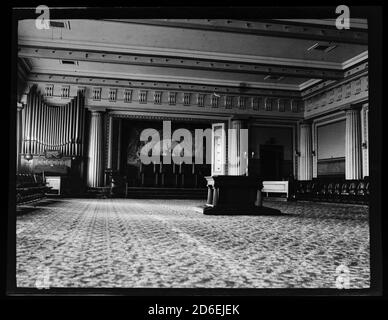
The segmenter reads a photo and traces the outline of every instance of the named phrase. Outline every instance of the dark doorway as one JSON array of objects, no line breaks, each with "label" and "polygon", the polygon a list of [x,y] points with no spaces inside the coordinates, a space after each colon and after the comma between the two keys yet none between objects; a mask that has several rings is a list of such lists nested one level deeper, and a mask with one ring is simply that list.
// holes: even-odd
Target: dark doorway
[{"label": "dark doorway", "polygon": [[261,175],[264,180],[281,180],[282,176],[283,153],[284,153],[283,146],[269,145],[260,145],[260,167]]}]

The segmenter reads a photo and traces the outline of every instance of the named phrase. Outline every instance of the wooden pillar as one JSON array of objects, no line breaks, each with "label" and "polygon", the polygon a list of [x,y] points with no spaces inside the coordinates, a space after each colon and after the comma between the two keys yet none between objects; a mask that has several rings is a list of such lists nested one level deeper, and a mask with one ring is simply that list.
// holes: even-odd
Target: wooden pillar
[{"label": "wooden pillar", "polygon": [[358,179],[362,178],[361,146],[361,130],[360,111],[359,107],[353,107],[353,106],[345,110],[346,116],[346,126],[345,149],[345,177],[347,180]]},{"label": "wooden pillar", "polygon": [[89,136],[88,166],[87,177],[87,185],[90,187],[101,187],[103,184],[103,142],[102,138],[103,133],[102,128],[102,113],[97,111],[92,111],[91,116]]}]

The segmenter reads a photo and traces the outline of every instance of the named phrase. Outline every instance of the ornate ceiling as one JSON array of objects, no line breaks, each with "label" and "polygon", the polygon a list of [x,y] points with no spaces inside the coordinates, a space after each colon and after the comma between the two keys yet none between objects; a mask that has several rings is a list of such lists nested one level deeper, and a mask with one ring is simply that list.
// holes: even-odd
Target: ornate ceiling
[{"label": "ornate ceiling", "polygon": [[[321,24],[315,20],[262,20],[252,21],[217,19],[141,19],[137,20],[62,20],[64,27],[52,27],[47,30],[37,30],[34,20],[23,20],[19,21],[18,38],[19,57],[23,60],[27,77],[31,78],[37,75],[56,75],[97,79],[135,81],[144,81],[175,84],[206,85],[235,88],[279,90],[299,92],[318,82],[343,79],[346,69],[367,59],[367,31],[362,21],[355,21],[355,28],[348,30],[337,30],[333,25],[333,21],[323,19]],[[316,50],[317,46],[323,50]]]}]

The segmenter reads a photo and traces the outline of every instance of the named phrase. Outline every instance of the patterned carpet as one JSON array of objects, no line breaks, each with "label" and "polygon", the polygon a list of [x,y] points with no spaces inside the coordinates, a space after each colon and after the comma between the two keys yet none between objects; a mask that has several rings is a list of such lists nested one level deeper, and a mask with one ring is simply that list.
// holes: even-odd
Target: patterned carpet
[{"label": "patterned carpet", "polygon": [[197,200],[146,200],[124,199],[61,199],[43,201],[34,206],[21,206],[17,221],[17,287],[117,287],[136,288],[140,287],[211,288],[336,288],[339,267],[348,269],[349,288],[366,288],[370,285],[368,208],[363,206],[265,201],[266,206],[280,209],[285,216],[204,216],[198,209],[204,202]]}]

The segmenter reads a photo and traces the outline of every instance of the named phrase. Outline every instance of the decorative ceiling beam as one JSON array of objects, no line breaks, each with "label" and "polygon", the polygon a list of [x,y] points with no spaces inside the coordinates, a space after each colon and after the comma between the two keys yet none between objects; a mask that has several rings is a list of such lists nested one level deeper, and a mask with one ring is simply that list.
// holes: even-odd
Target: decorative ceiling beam
[{"label": "decorative ceiling beam", "polygon": [[70,50],[54,48],[47,48],[23,46],[19,46],[18,57],[29,58],[35,58],[56,59],[64,61],[82,61],[117,64],[136,65],[159,67],[192,69],[222,72],[252,74],[260,74],[287,77],[300,78],[325,79],[337,80],[343,78],[343,71],[332,69],[272,65],[247,63],[213,60],[196,59],[190,58],[143,55],[128,54],[79,50]]},{"label": "decorative ceiling beam", "polygon": [[368,45],[368,31],[364,29],[357,29],[355,28],[339,30],[333,26],[307,24],[274,20],[260,20],[250,21],[226,19],[130,19],[119,21],[123,22],[162,26],[175,27],[213,31],[251,34],[263,36],[280,37],[311,40],[364,45]]}]

